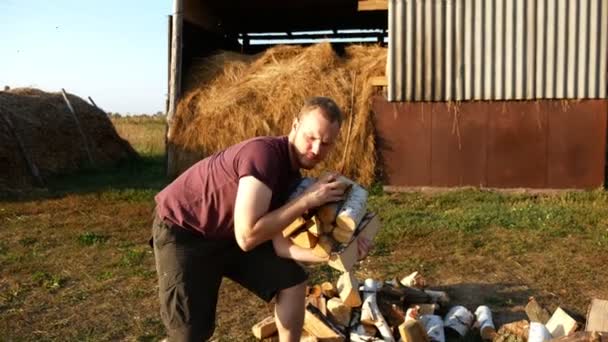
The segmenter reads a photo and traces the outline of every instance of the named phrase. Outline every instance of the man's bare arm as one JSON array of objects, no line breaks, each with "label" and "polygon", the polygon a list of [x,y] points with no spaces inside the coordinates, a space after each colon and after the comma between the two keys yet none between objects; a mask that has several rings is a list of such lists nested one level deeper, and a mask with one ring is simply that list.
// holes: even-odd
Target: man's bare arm
[{"label": "man's bare arm", "polygon": [[272,191],[264,183],[252,176],[247,176],[240,179],[236,197],[234,221],[235,225],[235,238],[240,248],[245,251],[249,251],[263,242],[271,239],[297,218],[309,209],[317,207],[328,202],[343,199],[343,185],[333,179],[329,178],[321,180],[309,188],[305,193],[274,211],[268,212],[272,195]]}]

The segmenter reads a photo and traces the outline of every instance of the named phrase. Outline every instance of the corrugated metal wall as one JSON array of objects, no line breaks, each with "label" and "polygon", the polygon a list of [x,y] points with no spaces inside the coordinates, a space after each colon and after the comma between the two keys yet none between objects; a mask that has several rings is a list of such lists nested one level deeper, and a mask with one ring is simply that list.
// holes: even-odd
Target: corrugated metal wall
[{"label": "corrugated metal wall", "polygon": [[608,1],[604,0],[389,0],[389,51],[387,69],[389,101],[501,100],[522,99],[607,98]]}]

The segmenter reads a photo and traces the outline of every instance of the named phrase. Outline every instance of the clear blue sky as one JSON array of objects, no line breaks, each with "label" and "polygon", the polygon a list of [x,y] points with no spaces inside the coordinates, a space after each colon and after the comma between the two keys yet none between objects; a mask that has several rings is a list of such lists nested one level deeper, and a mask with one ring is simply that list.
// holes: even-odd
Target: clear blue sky
[{"label": "clear blue sky", "polygon": [[32,0],[0,0],[0,87],[34,87],[53,92],[58,91],[62,88],[85,99],[90,95],[105,111],[137,114],[164,111],[167,88],[167,15],[171,13],[172,0],[56,0],[52,1]]}]

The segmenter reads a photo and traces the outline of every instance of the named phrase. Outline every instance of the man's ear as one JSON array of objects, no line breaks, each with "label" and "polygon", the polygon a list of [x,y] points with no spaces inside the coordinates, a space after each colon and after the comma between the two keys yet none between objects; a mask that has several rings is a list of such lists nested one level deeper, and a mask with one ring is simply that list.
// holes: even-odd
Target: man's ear
[{"label": "man's ear", "polygon": [[295,118],[294,118],[292,126],[292,130],[294,130],[294,132],[297,128],[299,124],[299,121],[297,117]]}]

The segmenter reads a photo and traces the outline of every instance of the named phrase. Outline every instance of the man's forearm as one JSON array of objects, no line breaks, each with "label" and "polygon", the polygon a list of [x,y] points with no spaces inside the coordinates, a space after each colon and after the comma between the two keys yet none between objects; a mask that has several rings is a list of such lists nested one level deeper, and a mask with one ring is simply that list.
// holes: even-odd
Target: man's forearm
[{"label": "man's forearm", "polygon": [[292,243],[288,238],[284,237],[280,234],[277,234],[272,240],[275,251],[280,257],[293,259],[298,261],[307,262],[320,262],[327,261],[328,257],[324,258],[318,256],[313,253],[311,249],[303,248]]},{"label": "man's forearm", "polygon": [[250,231],[248,237],[252,245],[256,246],[271,239],[282,231],[286,227],[296,219],[306,212],[309,208],[304,196],[300,196],[295,199],[287,203],[279,208],[267,213],[259,219],[257,221]]}]

